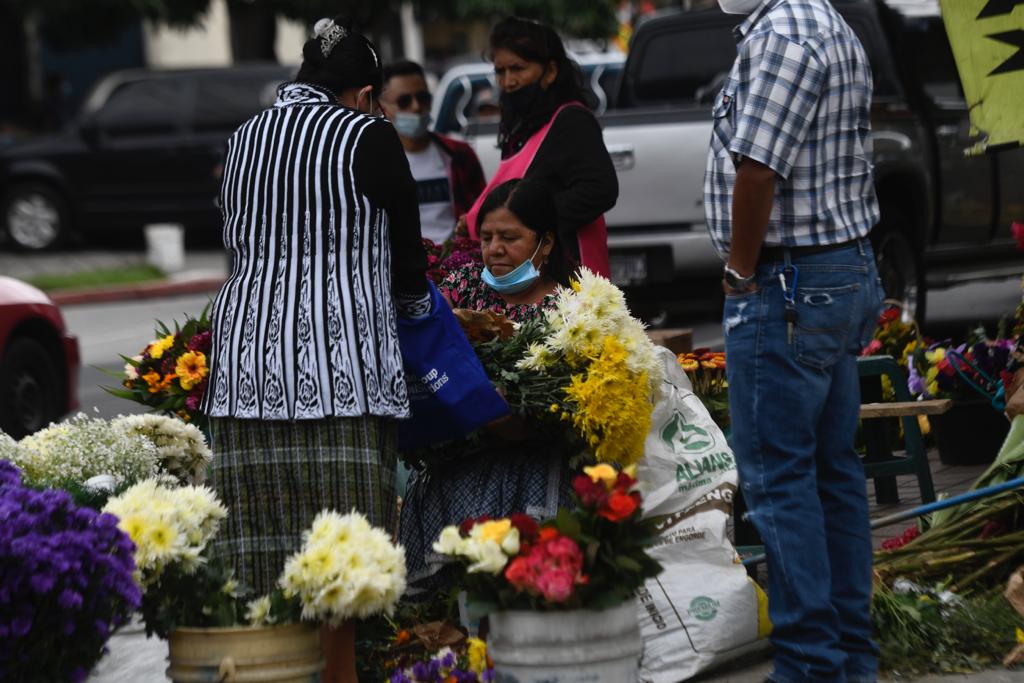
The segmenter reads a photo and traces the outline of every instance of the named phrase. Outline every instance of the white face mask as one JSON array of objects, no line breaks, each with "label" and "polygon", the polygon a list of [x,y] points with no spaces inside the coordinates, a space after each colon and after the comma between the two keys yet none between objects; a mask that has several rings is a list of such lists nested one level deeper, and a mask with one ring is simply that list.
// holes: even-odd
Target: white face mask
[{"label": "white face mask", "polygon": [[764,0],[718,0],[721,10],[728,14],[750,14],[760,6]]}]

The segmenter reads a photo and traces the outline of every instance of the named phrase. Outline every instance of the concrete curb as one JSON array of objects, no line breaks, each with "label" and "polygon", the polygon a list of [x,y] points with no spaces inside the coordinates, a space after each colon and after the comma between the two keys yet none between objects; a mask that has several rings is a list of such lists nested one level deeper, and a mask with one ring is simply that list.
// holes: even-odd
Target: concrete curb
[{"label": "concrete curb", "polygon": [[67,290],[56,290],[48,293],[49,297],[59,306],[66,306],[159,298],[218,291],[224,282],[223,277],[204,277],[180,281],[161,281],[122,286]]}]

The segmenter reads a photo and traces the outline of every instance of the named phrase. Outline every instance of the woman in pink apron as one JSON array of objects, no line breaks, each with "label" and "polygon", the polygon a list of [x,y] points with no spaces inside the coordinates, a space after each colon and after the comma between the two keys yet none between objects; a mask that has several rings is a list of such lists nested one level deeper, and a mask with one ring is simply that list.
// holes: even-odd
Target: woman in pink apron
[{"label": "woman in pink apron", "polygon": [[481,204],[492,189],[511,179],[528,178],[544,182],[554,197],[558,212],[558,235],[573,261],[607,277],[609,272],[606,228],[603,215],[614,206],[618,195],[617,177],[604,143],[599,123],[584,103],[581,70],[568,56],[559,36],[551,27],[529,20],[509,17],[495,26],[490,36],[490,48],[501,96],[501,120],[498,139],[503,161],[467,216],[467,227],[471,236],[477,238],[479,233],[478,214]]}]

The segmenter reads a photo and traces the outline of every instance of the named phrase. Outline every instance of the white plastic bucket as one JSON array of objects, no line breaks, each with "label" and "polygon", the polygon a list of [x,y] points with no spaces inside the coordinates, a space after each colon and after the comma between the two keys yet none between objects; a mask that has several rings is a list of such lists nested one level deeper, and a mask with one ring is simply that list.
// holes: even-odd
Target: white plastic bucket
[{"label": "white plastic bucket", "polygon": [[492,613],[489,617],[488,653],[495,663],[496,683],[635,683],[638,679],[638,663],[643,649],[635,600],[630,600],[617,607],[602,611],[580,610],[561,612],[509,611]]}]

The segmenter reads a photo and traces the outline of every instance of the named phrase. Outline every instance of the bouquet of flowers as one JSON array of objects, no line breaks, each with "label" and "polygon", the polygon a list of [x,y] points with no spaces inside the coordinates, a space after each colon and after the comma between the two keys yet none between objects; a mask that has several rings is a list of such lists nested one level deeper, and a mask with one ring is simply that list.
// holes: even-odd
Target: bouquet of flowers
[{"label": "bouquet of flowers", "polygon": [[0,462],[0,574],[3,578],[0,597],[0,676],[10,681],[83,681],[103,654],[103,647],[113,630],[127,622],[140,603],[141,594],[133,578],[132,540],[118,529],[115,517],[75,506],[66,492],[53,490],[38,491],[22,486],[19,470],[6,460]]},{"label": "bouquet of flowers", "polygon": [[437,244],[426,238],[422,240],[427,256],[428,268],[427,275],[435,284],[439,284],[454,270],[473,263],[482,263],[481,245],[479,241],[463,236],[454,235],[442,244]]},{"label": "bouquet of flowers", "polygon": [[528,609],[541,610],[586,608],[601,609],[617,605],[630,597],[643,582],[661,571],[661,565],[647,554],[646,548],[654,542],[655,533],[652,520],[641,521],[641,500],[632,474],[617,471],[606,463],[587,468],[573,482],[575,508],[560,509],[556,518],[541,525],[526,515],[518,514],[506,519],[468,520],[458,527],[446,527],[433,547],[436,552],[453,557],[465,567],[463,582],[474,605],[483,613],[498,609]]},{"label": "bouquet of flowers", "polygon": [[728,384],[726,376],[726,358],[724,352],[714,352],[706,348],[698,348],[691,352],[680,354],[677,359],[691,382],[694,394],[700,399],[717,425],[724,430],[728,427],[730,420],[728,396]]},{"label": "bouquet of flowers", "polygon": [[135,580],[143,591],[142,610],[148,634],[156,633],[163,638],[177,626],[230,626],[239,620],[238,587],[230,570],[206,558],[206,549],[226,515],[226,510],[210,489],[200,486],[168,486],[156,479],[149,479],[134,486],[107,502],[104,511],[116,517],[119,528],[127,534],[135,545]]},{"label": "bouquet of flowers", "polygon": [[563,424],[569,427],[568,441],[577,441],[586,458],[627,467],[640,459],[662,378],[655,346],[647,336],[642,323],[630,316],[623,293],[606,279],[583,268],[578,280],[558,292],[556,307],[547,313],[543,322],[521,325],[515,335],[475,346],[487,372],[518,415],[533,422]]},{"label": "bouquet of flowers", "polygon": [[109,393],[145,405],[154,410],[173,414],[186,421],[191,421],[201,426],[205,424],[205,417],[198,410],[207,387],[209,370],[207,360],[212,341],[212,336],[208,304],[197,319],[187,315],[184,324],[174,323],[173,331],[162,322],[157,321],[156,338],[145,347],[141,353],[133,357],[121,356],[125,361],[124,373],[115,375],[121,380],[123,389],[105,388]]}]

